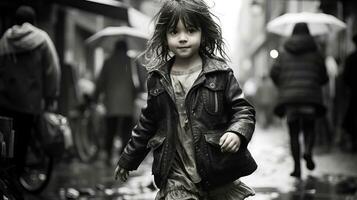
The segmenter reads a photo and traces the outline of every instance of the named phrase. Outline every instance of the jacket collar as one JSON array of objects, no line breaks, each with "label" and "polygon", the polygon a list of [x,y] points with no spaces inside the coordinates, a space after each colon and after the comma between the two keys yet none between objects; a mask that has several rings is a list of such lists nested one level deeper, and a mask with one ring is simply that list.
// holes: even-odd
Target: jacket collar
[{"label": "jacket collar", "polygon": [[[230,69],[226,62],[220,60],[209,58],[204,58],[202,59],[203,63],[203,69],[202,73],[205,74],[206,74],[219,71],[226,71],[230,70]],[[153,72],[157,72],[163,76],[168,77],[169,77],[170,71],[175,59],[175,57],[173,57],[167,62],[163,64],[152,70]]]}]

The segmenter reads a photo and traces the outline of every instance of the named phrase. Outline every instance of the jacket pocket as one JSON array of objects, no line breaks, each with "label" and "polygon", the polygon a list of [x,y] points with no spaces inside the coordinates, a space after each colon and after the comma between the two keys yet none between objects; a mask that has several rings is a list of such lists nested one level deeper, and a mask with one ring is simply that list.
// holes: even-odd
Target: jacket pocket
[{"label": "jacket pocket", "polygon": [[250,155],[246,149],[244,148],[239,149],[238,152],[233,153],[227,152],[221,152],[221,148],[219,144],[220,138],[224,133],[224,131],[218,131],[215,133],[208,133],[204,135],[205,140],[207,145],[207,152],[206,156],[208,157],[209,163],[210,174],[214,177],[226,176],[231,177],[234,179],[238,179],[240,176],[240,171],[246,165]]},{"label": "jacket pocket", "polygon": [[227,169],[234,168],[238,165],[239,161],[245,156],[239,151],[234,153],[226,152],[221,152],[221,146],[219,145],[219,141],[222,136],[225,132],[220,130],[221,131],[216,131],[216,133],[211,133],[211,132],[204,135],[207,144],[208,158],[210,161],[210,163],[212,170],[217,171],[222,171]]},{"label": "jacket pocket", "polygon": [[223,112],[224,94],[224,89],[223,85],[218,85],[214,82],[209,82],[209,81],[204,84],[202,96],[205,110],[210,114],[213,115],[219,114]]},{"label": "jacket pocket", "polygon": [[153,157],[152,172],[155,176],[156,175],[160,172],[160,168],[163,152],[164,140],[165,142],[166,137],[159,134],[156,135],[148,141],[147,148],[151,148],[153,151]]}]

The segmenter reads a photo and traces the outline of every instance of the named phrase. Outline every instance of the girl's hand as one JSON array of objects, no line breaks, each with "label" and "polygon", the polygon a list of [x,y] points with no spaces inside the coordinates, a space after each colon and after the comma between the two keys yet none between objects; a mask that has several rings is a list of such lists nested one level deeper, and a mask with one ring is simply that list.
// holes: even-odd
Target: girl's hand
[{"label": "girl's hand", "polygon": [[117,165],[115,169],[115,175],[114,173],[115,179],[116,181],[118,178],[119,177],[121,181],[125,182],[126,181],[127,181],[129,175],[129,171],[123,168],[118,165]]},{"label": "girl's hand", "polygon": [[240,138],[236,133],[230,132],[226,132],[220,139],[221,152],[229,152],[234,153],[238,151],[240,147],[241,143],[241,139]]}]

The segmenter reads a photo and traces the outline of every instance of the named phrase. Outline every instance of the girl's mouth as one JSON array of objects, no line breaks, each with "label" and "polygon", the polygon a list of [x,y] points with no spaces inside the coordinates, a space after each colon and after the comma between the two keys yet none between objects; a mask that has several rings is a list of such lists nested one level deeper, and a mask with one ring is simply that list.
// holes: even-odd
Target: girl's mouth
[{"label": "girl's mouth", "polygon": [[182,46],[178,47],[178,49],[187,49],[191,47],[188,46]]}]

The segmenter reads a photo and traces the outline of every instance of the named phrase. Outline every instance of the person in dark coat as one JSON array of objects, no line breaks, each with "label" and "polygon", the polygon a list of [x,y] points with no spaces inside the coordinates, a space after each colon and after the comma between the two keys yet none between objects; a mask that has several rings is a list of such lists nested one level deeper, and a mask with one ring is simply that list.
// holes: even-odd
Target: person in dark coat
[{"label": "person in dark coat", "polygon": [[314,128],[316,118],[325,114],[326,110],[325,106],[323,105],[322,86],[328,82],[328,77],[323,56],[320,52],[316,43],[310,33],[306,23],[297,23],[294,27],[292,35],[283,45],[283,50],[272,67],[270,73],[271,77],[279,92],[277,104],[274,111],[279,117],[286,116],[289,130],[290,138],[291,151],[294,162],[294,169],[290,176],[301,178],[300,154],[299,132],[302,131],[304,135],[305,151],[302,157],[305,159],[307,169],[312,170],[316,167],[313,158],[313,150],[315,138]]},{"label": "person in dark coat", "polygon": [[35,12],[30,6],[20,6],[15,13],[15,18],[16,24],[6,31],[0,41],[0,115],[13,118],[13,128],[15,132],[14,151],[14,157],[16,168],[16,174],[19,175],[23,170],[25,163],[27,147],[30,135],[29,132],[37,126],[39,116],[45,111],[49,110],[54,111],[56,107],[57,98],[59,94],[60,80],[60,71],[58,57],[54,45],[46,32],[34,26],[36,17]]},{"label": "person in dark coat", "polygon": [[[349,89],[350,94],[349,99],[349,103],[346,115],[343,124],[344,129],[351,135],[351,150],[355,152],[356,150],[357,152],[357,132],[356,134],[357,126],[357,106],[355,102],[357,102],[357,90],[356,81],[357,81],[355,76],[357,72],[357,50],[355,50],[346,58],[345,63],[345,67],[342,76],[344,82],[345,82]],[[353,41],[355,45],[356,49],[357,47],[357,35],[356,33],[353,37]]]},{"label": "person in dark coat", "polygon": [[97,101],[103,95],[103,101],[106,111],[106,115],[105,119],[106,125],[105,148],[107,159],[107,164],[111,165],[112,158],[113,140],[116,135],[120,136],[122,147],[119,151],[121,152],[124,146],[126,145],[130,138],[133,125],[134,104],[135,98],[135,88],[132,77],[131,60],[127,55],[128,48],[127,44],[124,40],[120,40],[115,43],[114,50],[110,57],[105,61],[96,82],[96,89],[94,93],[94,97]]}]

